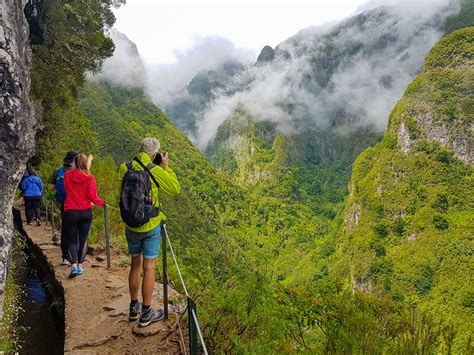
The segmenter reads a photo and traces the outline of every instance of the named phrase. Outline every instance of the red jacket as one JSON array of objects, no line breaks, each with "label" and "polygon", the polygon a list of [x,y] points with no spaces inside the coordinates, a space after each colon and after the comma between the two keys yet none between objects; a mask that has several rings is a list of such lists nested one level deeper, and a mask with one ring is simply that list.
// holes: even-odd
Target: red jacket
[{"label": "red jacket", "polygon": [[92,204],[104,207],[105,203],[97,194],[96,182],[93,175],[88,175],[82,172],[78,169],[73,169],[75,170],[66,171],[64,178],[64,185],[66,193],[66,198],[64,204],[64,211],[73,210],[86,210],[92,208]]}]

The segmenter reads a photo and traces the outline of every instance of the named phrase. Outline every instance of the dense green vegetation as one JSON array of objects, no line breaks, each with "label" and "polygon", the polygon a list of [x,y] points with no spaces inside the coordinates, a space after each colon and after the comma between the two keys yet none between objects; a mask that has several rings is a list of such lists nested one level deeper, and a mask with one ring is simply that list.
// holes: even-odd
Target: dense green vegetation
[{"label": "dense green vegetation", "polygon": [[[417,79],[410,85],[390,116],[389,128],[382,142],[362,153],[354,165],[351,186],[351,192],[346,213],[346,230],[339,246],[340,257],[336,269],[342,275],[351,275],[347,282],[352,288],[388,295],[406,308],[415,307],[437,324],[438,329],[450,329],[454,338],[452,350],[458,352],[472,350],[473,302],[474,288],[470,261],[472,257],[472,232],[474,228],[473,168],[454,156],[447,139],[442,147],[438,142],[427,140],[430,131],[439,130],[448,122],[451,141],[468,134],[468,146],[472,146],[472,129],[474,106],[472,91],[474,80],[474,60],[473,56],[474,28],[470,27],[447,36],[434,47],[426,59],[424,67]],[[403,123],[408,129],[411,148],[407,155],[400,150],[400,128]],[[449,346],[445,337],[438,345],[446,351]],[[427,116],[431,117],[429,124],[421,123]]]},{"label": "dense green vegetation", "polygon": [[[472,60],[472,29],[454,33],[434,48],[423,71],[394,110],[384,140],[360,155],[354,166],[348,205],[345,201],[352,160],[359,152],[379,138],[376,134],[362,131],[349,135],[307,132],[308,137],[279,135],[271,123],[252,120],[242,108],[220,128],[215,144],[208,152],[214,165],[173,126],[167,116],[149,100],[141,89],[116,86],[103,82],[84,83],[84,71],[96,69],[113,48],[104,36],[103,26],[113,23],[109,7],[120,2],[102,1],[55,2],[45,1],[51,26],[44,44],[35,48],[33,94],[44,108],[43,126],[39,134],[38,152],[42,159],[41,173],[46,176],[59,166],[66,150],[73,149],[94,154],[93,172],[97,177],[100,195],[116,207],[118,189],[116,175],[116,164],[132,158],[143,136],[156,136],[170,155],[171,164],[182,183],[182,194],[174,200],[161,196],[171,237],[191,293],[198,304],[200,321],[209,349],[217,353],[329,352],[334,353],[410,353],[454,350],[472,352],[470,341],[472,321],[472,282],[467,282],[469,258],[473,256],[467,236],[472,229],[472,168],[455,158],[450,150],[425,139],[417,121],[417,112],[428,109],[443,121],[459,124],[459,129],[472,118],[471,76],[460,76],[459,70]],[[414,142],[411,152],[407,155],[397,150],[398,124],[403,118]],[[111,212],[114,246],[124,252],[123,227],[116,212]],[[90,241],[103,242],[101,210],[97,209]],[[226,145],[230,137],[235,137],[232,146]],[[346,223],[342,220],[345,205]]]},{"label": "dense green vegetation", "polygon": [[97,152],[97,135],[91,130],[90,123],[76,107],[76,100],[79,88],[84,84],[86,71],[97,71],[104,59],[112,55],[114,48],[113,42],[106,34],[115,21],[111,8],[119,6],[126,2],[122,0],[81,0],[72,2],[61,0],[46,0],[41,2],[41,15],[46,21],[44,33],[32,43],[32,82],[31,95],[36,104],[36,114],[40,122],[37,138],[37,152],[43,159],[43,170],[50,172],[55,167],[60,166],[65,151],[75,149],[86,152]]}]

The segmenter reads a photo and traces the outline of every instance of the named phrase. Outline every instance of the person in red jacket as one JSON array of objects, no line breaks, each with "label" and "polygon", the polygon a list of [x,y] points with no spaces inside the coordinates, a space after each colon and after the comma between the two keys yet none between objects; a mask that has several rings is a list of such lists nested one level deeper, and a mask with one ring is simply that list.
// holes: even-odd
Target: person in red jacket
[{"label": "person in red jacket", "polygon": [[80,275],[84,272],[83,265],[84,259],[84,255],[83,251],[85,247],[92,222],[92,207],[95,205],[100,206],[104,206],[105,202],[98,196],[96,182],[94,177],[89,171],[93,159],[92,155],[87,156],[83,154],[79,154],[75,159],[75,163],[76,169],[65,172],[64,185],[66,193],[66,198],[64,204],[64,212],[62,216],[62,221],[68,243],[68,251],[71,264],[71,269],[70,278]]}]

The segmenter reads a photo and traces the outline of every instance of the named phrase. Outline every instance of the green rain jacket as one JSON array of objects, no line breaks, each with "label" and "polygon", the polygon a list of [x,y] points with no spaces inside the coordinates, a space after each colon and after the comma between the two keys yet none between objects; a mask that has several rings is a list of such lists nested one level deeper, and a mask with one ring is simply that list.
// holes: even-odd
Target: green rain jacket
[{"label": "green rain jacket", "polygon": [[[158,165],[157,165],[150,169],[150,171],[155,178],[159,185],[161,190],[172,196],[175,196],[179,194],[181,189],[180,184],[177,179],[176,175],[173,170],[169,167],[165,169]],[[127,227],[130,231],[141,233],[145,233],[150,231],[157,227],[161,222],[166,220],[166,216],[160,211],[159,215],[150,219],[150,221],[139,227],[135,228]],[[153,205],[159,208],[159,191],[155,183],[150,179],[152,188],[151,192]],[[150,157],[147,153],[141,152],[135,156],[147,167],[152,162]],[[121,190],[122,185],[122,181],[128,169],[126,163],[122,163],[119,168],[119,185]],[[143,171],[143,168],[134,160],[132,164],[134,170],[139,171]]]}]

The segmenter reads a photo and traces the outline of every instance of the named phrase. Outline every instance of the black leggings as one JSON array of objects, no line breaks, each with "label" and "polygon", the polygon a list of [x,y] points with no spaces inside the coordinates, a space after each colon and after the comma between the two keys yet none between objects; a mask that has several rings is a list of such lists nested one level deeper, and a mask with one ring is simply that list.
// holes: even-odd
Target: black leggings
[{"label": "black leggings", "polygon": [[25,205],[25,211],[27,223],[29,223],[34,219],[40,220],[40,215],[41,197],[39,196],[37,197],[24,197]]},{"label": "black leggings", "polygon": [[83,263],[84,259],[84,251],[92,221],[92,208],[87,210],[73,210],[65,211],[62,216],[63,230],[67,239],[68,252],[70,261],[72,264]]}]

